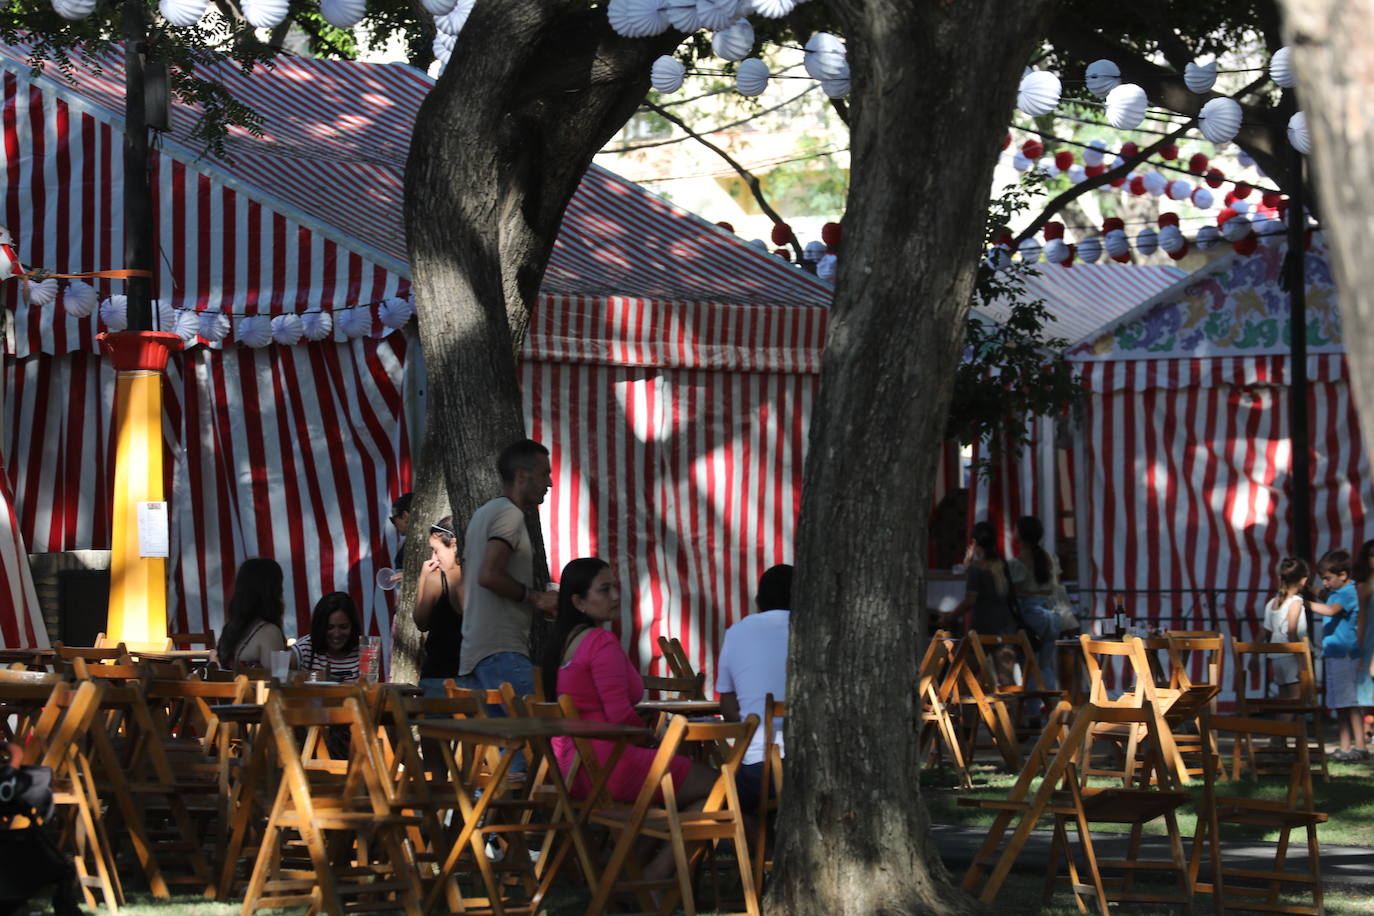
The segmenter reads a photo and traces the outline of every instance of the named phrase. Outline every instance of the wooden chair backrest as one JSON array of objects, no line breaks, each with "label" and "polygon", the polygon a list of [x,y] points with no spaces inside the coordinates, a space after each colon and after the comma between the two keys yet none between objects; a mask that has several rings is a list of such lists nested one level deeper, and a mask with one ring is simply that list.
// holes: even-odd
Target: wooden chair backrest
[{"label": "wooden chair backrest", "polygon": [[112,646],[82,647],[68,646],[56,641],[53,646],[57,658],[66,661],[81,659],[88,662],[116,662],[128,656],[128,652],[124,643],[120,642]]},{"label": "wooden chair backrest", "polygon": [[[1079,638],[1090,683],[1089,702],[1099,707],[1114,706],[1139,706],[1153,692],[1154,678],[1144,654],[1144,648],[1139,638],[1130,635],[1120,641],[1095,639],[1084,633]],[[1103,658],[1122,658],[1124,662],[1122,676],[1131,680],[1130,689],[1124,689],[1117,699],[1112,699],[1107,692],[1102,664]]]},{"label": "wooden chair backrest", "polygon": [[696,673],[679,639],[660,636],[658,642],[661,654],[667,663],[674,677],[683,678],[694,678]]},{"label": "wooden chair backrest", "polygon": [[54,687],[50,703],[52,716],[46,708],[40,723],[35,728],[25,752],[26,760],[53,768],[57,778],[71,778],[65,769],[67,762],[84,737],[96,723],[105,688],[98,682],[88,681],[76,686],[61,684]]},{"label": "wooden chair backrest", "polygon": [[1311,644],[1304,638],[1300,641],[1288,643],[1236,642],[1232,646],[1235,653],[1235,669],[1233,675],[1233,684],[1237,701],[1243,712],[1245,704],[1257,698],[1249,697],[1247,662],[1252,656],[1261,658],[1291,656],[1298,660],[1299,703],[1315,707],[1318,705],[1318,694],[1314,671]]},{"label": "wooden chair backrest", "polygon": [[202,633],[172,633],[167,636],[174,649],[183,650],[204,649],[210,651],[215,650],[217,644],[215,634],[212,629]]},{"label": "wooden chair backrest", "polygon": [[704,673],[699,673],[690,677],[660,677],[647,675],[643,676],[644,687],[646,691],[653,691],[661,694],[670,693],[678,693],[681,699],[690,700],[705,700],[704,684],[705,678]]},{"label": "wooden chair backrest", "polygon": [[[1262,719],[1234,716],[1210,716],[1210,726],[1215,731],[1229,733],[1238,739],[1244,736],[1285,739],[1296,753],[1296,764],[1289,769],[1289,779],[1285,801],[1289,809],[1299,811],[1313,811],[1315,798],[1311,775],[1311,768],[1306,725],[1301,719],[1287,720]],[[1212,779],[1209,773],[1205,778]]]},{"label": "wooden chair backrest", "polygon": [[[1010,693],[1022,691],[1044,691],[1048,689],[1027,635],[1024,630],[1011,634],[976,634],[976,639],[971,641],[971,648],[980,672],[980,676],[986,686],[995,692]],[[1003,646],[1019,651],[1022,670],[1022,684],[999,684],[996,679],[997,667],[988,657],[988,649],[995,650]]]},{"label": "wooden chair backrest", "polygon": [[[449,698],[475,701],[486,706],[496,707],[505,711],[508,716],[513,714],[506,704],[506,697],[501,688],[493,689],[471,688],[458,687],[453,680],[445,681],[446,694]],[[514,697],[514,692],[512,688],[510,696]],[[506,683],[505,687],[511,686]]]},{"label": "wooden chair backrest", "polygon": [[[1210,631],[1172,631],[1165,634],[1169,644],[1170,672],[1170,688],[1183,689],[1214,685],[1219,688],[1223,685],[1225,642],[1223,633]],[[1196,681],[1190,673],[1195,655],[1202,657],[1203,678]]]}]

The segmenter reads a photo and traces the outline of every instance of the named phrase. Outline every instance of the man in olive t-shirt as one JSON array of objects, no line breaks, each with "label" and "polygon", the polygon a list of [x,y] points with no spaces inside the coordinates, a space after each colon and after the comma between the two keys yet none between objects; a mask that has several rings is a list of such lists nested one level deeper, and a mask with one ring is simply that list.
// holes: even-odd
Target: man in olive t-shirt
[{"label": "man in olive t-shirt", "polygon": [[505,447],[497,461],[503,485],[503,495],[486,503],[475,512],[466,529],[463,558],[466,588],[459,672],[469,685],[491,690],[509,681],[520,697],[534,692],[532,665],[527,649],[534,609],[551,614],[558,607],[556,594],[534,589],[533,557],[524,513],[541,503],[551,485],[551,468],[548,450],[536,441],[524,439]]}]

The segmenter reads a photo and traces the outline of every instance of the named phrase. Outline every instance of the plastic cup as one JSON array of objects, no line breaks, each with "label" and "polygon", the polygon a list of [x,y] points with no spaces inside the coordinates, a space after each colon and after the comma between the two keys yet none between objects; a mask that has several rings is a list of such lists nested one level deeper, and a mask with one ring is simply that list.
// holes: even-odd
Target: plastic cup
[{"label": "plastic cup", "polygon": [[289,675],[291,656],[291,650],[283,650],[281,651],[270,651],[269,656],[269,673],[272,678],[285,683]]},{"label": "plastic cup", "polygon": [[397,587],[401,580],[402,574],[395,570],[389,567],[383,567],[377,571],[375,579],[377,587],[385,591],[393,590]]}]

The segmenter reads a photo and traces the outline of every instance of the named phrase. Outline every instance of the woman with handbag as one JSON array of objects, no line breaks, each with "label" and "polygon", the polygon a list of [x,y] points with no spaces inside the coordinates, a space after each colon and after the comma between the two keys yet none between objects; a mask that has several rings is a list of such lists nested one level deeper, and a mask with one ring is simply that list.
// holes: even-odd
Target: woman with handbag
[{"label": "woman with handbag", "polygon": [[[1014,596],[1009,579],[1007,563],[998,550],[996,532],[991,523],[981,520],[973,525],[965,558],[967,573],[965,596],[957,607],[939,617],[939,625],[943,627],[970,615],[969,629],[983,635],[1013,635],[1019,627],[1015,617]],[[1016,654],[1010,647],[1000,647],[993,656],[998,684],[1013,684]]]},{"label": "woman with handbag", "polygon": [[1060,622],[1056,607],[1056,594],[1059,572],[1056,560],[1041,545],[1044,534],[1043,524],[1034,516],[1023,516],[1017,520],[1012,536],[1013,547],[1018,554],[1008,561],[1009,576],[1027,629],[1038,643],[1035,653],[1045,687],[1051,690],[1057,688],[1056,643],[1060,630]]}]

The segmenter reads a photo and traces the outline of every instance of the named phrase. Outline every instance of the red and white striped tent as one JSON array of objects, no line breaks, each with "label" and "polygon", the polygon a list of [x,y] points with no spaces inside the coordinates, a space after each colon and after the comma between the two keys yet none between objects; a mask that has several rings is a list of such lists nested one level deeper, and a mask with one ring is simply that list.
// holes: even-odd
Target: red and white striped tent
[{"label": "red and white striped tent", "polygon": [[[336,587],[354,594],[370,631],[388,637],[385,596],[371,584],[396,547],[385,516],[389,501],[409,486],[410,464],[402,396],[408,341],[378,320],[408,289],[401,217],[401,183],[411,122],[432,81],[404,66],[285,59],[249,78],[227,66],[213,74],[266,119],[264,137],[230,136],[230,161],[204,154],[190,137],[196,114],[178,107],[152,161],[162,319],[187,328],[185,310],[222,318],[231,326],[222,343],[199,338],[171,366],[165,388],[168,484],[174,517],[171,600],[174,627],[219,627],[231,572],[243,558],[267,554],[283,563],[295,628],[305,627],[313,601]],[[599,554],[617,566],[627,599],[622,627],[628,646],[647,664],[657,634],[680,635],[699,664],[710,664],[722,629],[746,611],[756,578],[767,566],[787,559],[799,496],[806,421],[818,374],[830,287],[601,169],[592,169],[569,208],[531,323],[521,368],[529,431],[552,447],[556,486],[543,511],[552,570],[572,557]],[[109,546],[112,374],[95,341],[101,317],[77,317],[65,291],[44,307],[17,298],[9,283],[5,452],[21,531],[33,552]],[[122,65],[118,53],[102,58],[99,72],[78,67],[75,84],[56,74],[31,76],[22,49],[0,47],[6,168],[5,215],[24,263],[65,273],[122,267],[117,199],[121,168]],[[303,315],[316,310],[333,315],[333,333],[323,340],[249,347],[261,316]]]}]

